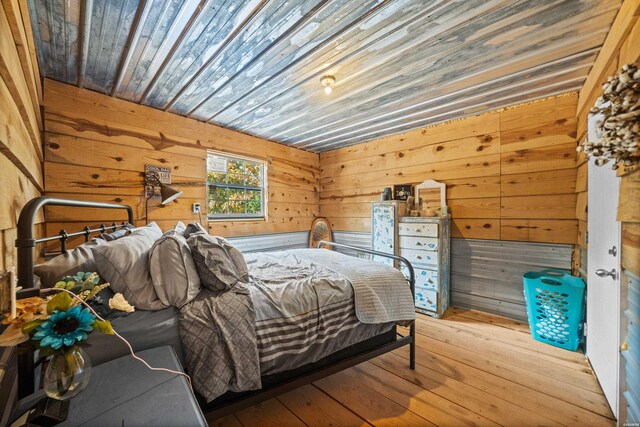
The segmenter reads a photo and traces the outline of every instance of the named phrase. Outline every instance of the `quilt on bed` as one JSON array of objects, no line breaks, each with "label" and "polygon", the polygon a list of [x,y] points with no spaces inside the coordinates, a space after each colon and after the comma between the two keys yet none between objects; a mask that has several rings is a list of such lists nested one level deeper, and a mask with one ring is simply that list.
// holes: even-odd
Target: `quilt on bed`
[{"label": "quilt on bed", "polygon": [[188,365],[196,390],[210,401],[227,391],[260,389],[260,375],[274,374],[314,362],[339,350],[387,331],[396,322],[414,320],[413,300],[403,275],[397,270],[383,264],[355,258],[327,250],[302,249],[288,251],[250,254],[245,255],[251,278],[250,283],[237,285],[229,291],[220,294],[204,291],[192,302],[181,309],[180,330]]}]

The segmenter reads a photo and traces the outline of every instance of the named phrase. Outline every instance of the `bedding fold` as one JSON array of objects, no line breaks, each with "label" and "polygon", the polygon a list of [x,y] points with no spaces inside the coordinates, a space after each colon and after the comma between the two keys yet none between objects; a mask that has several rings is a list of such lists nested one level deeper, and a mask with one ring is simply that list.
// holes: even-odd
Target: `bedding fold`
[{"label": "bedding fold", "polygon": [[364,324],[391,322],[400,322],[404,323],[415,320],[415,309],[413,297],[404,275],[399,270],[385,264],[364,259],[349,256],[333,251],[322,249],[302,249],[296,251],[299,255],[327,268],[346,278],[352,285],[354,292],[355,308],[358,319]]},{"label": "bedding fold", "polygon": [[181,309],[179,318],[180,334],[187,363],[194,387],[208,402],[228,391],[240,391],[260,389],[261,380],[258,349],[256,344],[255,313],[247,283],[240,282],[227,291],[215,291],[203,289],[197,297]]}]

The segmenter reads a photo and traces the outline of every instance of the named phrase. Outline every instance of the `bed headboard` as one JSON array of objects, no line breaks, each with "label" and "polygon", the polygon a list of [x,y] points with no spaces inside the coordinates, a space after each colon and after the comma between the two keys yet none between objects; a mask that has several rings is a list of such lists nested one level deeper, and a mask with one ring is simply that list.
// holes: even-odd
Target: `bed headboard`
[{"label": "bed headboard", "polygon": [[[124,221],[120,226],[114,223],[109,226],[102,225],[94,230],[86,226],[82,231],[69,233],[62,229],[58,235],[34,239],[34,225],[38,211],[45,206],[65,206],[75,208],[119,209],[127,211],[128,223],[134,225],[133,209],[127,205],[77,200],[41,196],[33,199],[26,203],[21,212],[18,220],[17,237],[15,244],[17,249],[18,265],[18,284],[23,288],[19,293],[18,298],[30,297],[40,291],[34,288],[34,249],[37,244],[53,241],[60,241],[62,253],[66,252],[66,243],[69,238],[76,236],[84,236],[87,242],[92,233],[100,233],[125,227]],[[18,356],[19,373],[18,378],[18,395],[20,399],[34,392],[34,371],[35,367],[33,351],[26,351]]]},{"label": "bed headboard", "polygon": [[71,237],[83,235],[86,242],[92,233],[104,232],[124,227],[126,223],[118,225],[114,223],[109,226],[102,225],[94,230],[86,226],[82,231],[69,233],[62,229],[58,235],[34,239],[34,224],[38,211],[45,206],[64,206],[76,208],[86,208],[117,209],[126,210],[128,215],[128,223],[134,225],[134,217],[132,208],[127,205],[87,201],[41,196],[33,199],[26,203],[20,214],[18,222],[16,246],[18,261],[18,285],[25,289],[34,288],[34,255],[33,250],[36,244],[59,240],[62,253],[66,252],[66,241]]}]

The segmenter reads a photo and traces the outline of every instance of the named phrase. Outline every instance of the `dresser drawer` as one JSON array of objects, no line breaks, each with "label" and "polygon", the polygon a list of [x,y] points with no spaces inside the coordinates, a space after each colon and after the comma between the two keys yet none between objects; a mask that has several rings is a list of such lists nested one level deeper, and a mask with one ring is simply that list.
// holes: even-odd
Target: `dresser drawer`
[{"label": "dresser drawer", "polygon": [[432,251],[438,251],[438,238],[430,237],[404,236],[400,236],[399,239],[400,244],[400,248],[409,249],[420,249]]},{"label": "dresser drawer", "polygon": [[438,252],[410,249],[406,249],[400,248],[400,256],[404,257],[411,263],[414,268],[427,267],[427,269],[438,269],[438,258],[439,260]]},{"label": "dresser drawer", "polygon": [[[415,285],[434,290],[438,292],[438,271],[433,270],[429,270],[414,268],[415,280]],[[407,279],[409,278],[408,271],[404,265],[401,270]]]},{"label": "dresser drawer", "polygon": [[413,236],[434,237],[438,237],[438,224],[434,223],[399,223],[398,228],[398,234],[401,236]]},{"label": "dresser drawer", "polygon": [[424,309],[432,311],[437,311],[437,307],[438,293],[435,291],[421,287],[416,287],[415,294],[415,306],[418,308]]}]

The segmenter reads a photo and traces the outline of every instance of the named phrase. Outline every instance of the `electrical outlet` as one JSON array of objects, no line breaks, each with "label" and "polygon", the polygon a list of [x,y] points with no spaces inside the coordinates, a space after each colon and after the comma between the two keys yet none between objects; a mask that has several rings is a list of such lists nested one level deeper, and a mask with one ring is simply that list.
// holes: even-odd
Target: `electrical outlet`
[{"label": "electrical outlet", "polygon": [[201,204],[199,203],[194,203],[192,206],[192,212],[195,214],[200,214],[201,210]]}]

